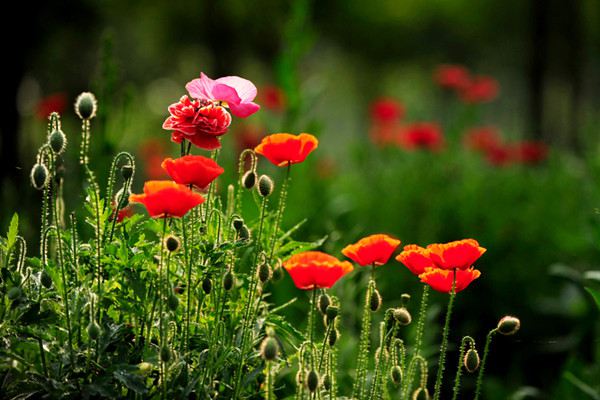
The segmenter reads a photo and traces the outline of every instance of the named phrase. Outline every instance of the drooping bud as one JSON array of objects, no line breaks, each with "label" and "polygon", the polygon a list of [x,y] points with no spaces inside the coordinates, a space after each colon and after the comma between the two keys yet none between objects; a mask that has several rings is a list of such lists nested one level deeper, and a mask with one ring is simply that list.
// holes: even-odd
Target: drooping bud
[{"label": "drooping bud", "polygon": [[321,314],[325,315],[327,311],[327,308],[330,306],[331,302],[331,298],[326,294],[321,294],[318,300],[318,308]]},{"label": "drooping bud", "polygon": [[428,392],[427,388],[421,387],[417,389],[416,389],[414,393],[413,392],[412,400],[429,400],[430,398],[429,392]]},{"label": "drooping bud", "polygon": [[339,336],[339,332],[338,330],[334,328],[335,329],[331,329],[328,339],[328,343],[330,347],[336,346],[335,345]]},{"label": "drooping bud", "polygon": [[401,325],[405,326],[410,324],[412,320],[411,314],[410,313],[406,308],[402,307],[394,309],[393,314],[394,319]]},{"label": "drooping bud", "polygon": [[326,310],[326,316],[329,322],[330,323],[335,320],[339,312],[339,308],[337,306],[333,305],[329,305]]},{"label": "drooping bud", "polygon": [[245,188],[249,190],[253,188],[256,184],[257,176],[256,172],[253,170],[248,170],[242,177],[242,184]]},{"label": "drooping bud", "polygon": [[168,251],[172,253],[178,250],[180,246],[180,242],[178,238],[176,236],[172,235],[168,235],[165,239],[165,245]]},{"label": "drooping bud", "polygon": [[319,376],[317,372],[315,370],[311,370],[308,374],[306,381],[308,390],[312,393],[316,391],[318,389],[320,382]]},{"label": "drooping bud", "polygon": [[262,342],[260,348],[260,354],[263,359],[267,361],[272,361],[276,359],[279,353],[279,345],[277,341],[274,337],[267,336]]},{"label": "drooping bud", "polygon": [[224,290],[228,291],[231,290],[234,284],[234,276],[230,269],[228,270],[223,277],[223,286]]},{"label": "drooping bud", "polygon": [[512,335],[516,333],[520,328],[520,321],[518,318],[511,316],[504,316],[498,323],[497,327],[497,331],[503,335]]},{"label": "drooping bud", "polygon": [[53,284],[51,276],[50,276],[46,270],[42,270],[40,277],[41,284],[46,288],[48,289],[51,288],[52,284]]},{"label": "drooping bud", "polygon": [[211,293],[212,289],[212,282],[210,278],[208,276],[204,278],[202,282],[202,288],[205,294],[208,295]]},{"label": "drooping bud", "polygon": [[244,225],[239,229],[238,234],[238,236],[240,240],[249,240],[250,238],[250,232],[249,228],[245,225]]},{"label": "drooping bud", "polygon": [[67,142],[66,137],[62,130],[58,129],[53,130],[48,137],[48,142],[50,146],[54,153],[58,154],[62,154],[66,147]]},{"label": "drooping bud", "polygon": [[179,302],[179,300],[177,296],[173,293],[171,293],[168,297],[168,301],[167,301],[169,309],[172,311],[174,311],[178,308]]},{"label": "drooping bud", "polygon": [[83,120],[89,120],[95,117],[97,110],[97,102],[96,98],[93,93],[87,92],[82,92],[77,98],[75,104],[75,111],[78,116]]},{"label": "drooping bud", "polygon": [[390,378],[394,385],[398,386],[402,383],[402,379],[403,375],[401,367],[397,365],[394,365],[390,370]]},{"label": "drooping bud", "polygon": [[232,222],[232,224],[235,230],[238,231],[244,226],[244,221],[240,218],[234,218]]},{"label": "drooping bud", "polygon": [[374,312],[378,311],[381,306],[381,302],[382,302],[381,296],[377,289],[373,289],[373,292],[371,293],[370,300],[370,308],[372,312]]},{"label": "drooping bud", "polygon": [[130,179],[133,175],[134,170],[132,165],[128,164],[126,164],[121,167],[121,173],[122,177],[126,180]]},{"label": "drooping bud", "polygon": [[160,359],[164,362],[169,362],[171,358],[171,351],[167,345],[163,345],[160,350]]},{"label": "drooping bud", "polygon": [[259,264],[257,272],[260,282],[263,283],[267,282],[271,277],[272,276],[272,272],[270,267],[268,263],[264,262],[264,263]]},{"label": "drooping bud", "polygon": [[471,348],[466,353],[463,359],[463,364],[466,370],[470,373],[472,373],[477,370],[480,364],[480,358],[477,351],[476,350]]},{"label": "drooping bud", "polygon": [[44,164],[38,163],[32,167],[30,178],[31,178],[31,182],[34,188],[38,190],[42,190],[48,183],[49,177],[49,173],[47,168]]},{"label": "drooping bud", "polygon": [[93,340],[97,340],[100,334],[101,329],[97,322],[93,320],[91,320],[87,327],[87,331],[89,338]]},{"label": "drooping bud", "polygon": [[258,190],[259,194],[263,197],[267,197],[271,195],[273,191],[274,184],[272,180],[269,176],[265,175],[261,175],[258,182]]}]

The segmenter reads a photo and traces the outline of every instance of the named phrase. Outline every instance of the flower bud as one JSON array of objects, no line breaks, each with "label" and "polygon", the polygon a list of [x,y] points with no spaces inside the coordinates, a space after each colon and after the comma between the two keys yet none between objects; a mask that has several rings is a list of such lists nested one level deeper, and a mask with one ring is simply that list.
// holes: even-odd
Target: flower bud
[{"label": "flower bud", "polygon": [[326,391],[329,391],[331,387],[331,379],[329,375],[330,374],[325,374],[323,378],[323,386]]},{"label": "flower bud", "polygon": [[331,329],[328,339],[328,343],[330,347],[336,346],[334,345],[336,344],[338,337],[339,339],[339,332],[338,330],[334,328],[335,329]]},{"label": "flower bud", "polygon": [[160,352],[160,357],[161,361],[165,362],[169,362],[171,358],[171,352],[168,346],[166,345],[165,345],[161,347]]},{"label": "flower bud", "polygon": [[269,176],[265,175],[261,175],[258,182],[258,190],[259,194],[263,197],[267,197],[271,195],[273,191],[274,184],[272,180]]},{"label": "flower bud", "polygon": [[240,218],[234,218],[232,222],[232,224],[235,230],[238,231],[244,226],[244,221]]},{"label": "flower bud", "polygon": [[412,320],[411,314],[409,312],[406,308],[402,307],[401,308],[397,308],[393,310],[393,316],[396,321],[401,325],[405,326],[410,324]]},{"label": "flower bud", "polygon": [[54,153],[58,154],[62,154],[65,150],[67,141],[64,133],[60,129],[56,129],[50,133],[48,138],[48,142],[50,146]]},{"label": "flower bud", "polygon": [[331,302],[331,298],[326,294],[321,294],[318,300],[318,308],[321,314],[325,315],[327,311],[327,308],[330,306]]},{"label": "flower bud", "polygon": [[371,293],[370,300],[370,308],[372,312],[374,312],[378,311],[381,306],[381,302],[382,302],[381,296],[377,289],[373,289],[373,292]]},{"label": "flower bud", "polygon": [[233,273],[229,270],[228,270],[223,277],[223,287],[225,291],[227,291],[231,290],[234,284],[234,277]]},{"label": "flower bud", "polygon": [[272,280],[276,282],[282,279],[283,277],[283,268],[279,267],[275,267],[272,272]]},{"label": "flower bud", "polygon": [[48,184],[49,176],[49,172],[47,168],[44,164],[37,163],[33,167],[31,171],[31,175],[30,176],[33,187],[38,190],[42,190]]},{"label": "flower bud", "polygon": [[179,299],[177,297],[174,293],[171,293],[168,297],[167,301],[169,309],[172,311],[175,311],[178,307],[179,303]]},{"label": "flower bud", "polygon": [[496,330],[503,335],[512,335],[516,333],[520,328],[520,321],[518,318],[511,316],[504,316],[498,323]]},{"label": "flower bud", "polygon": [[312,393],[316,391],[318,389],[320,382],[319,376],[317,372],[315,370],[311,370],[308,374],[306,381],[307,386],[308,390]]},{"label": "flower bud", "polygon": [[208,276],[204,278],[202,282],[202,288],[205,294],[208,295],[211,293],[212,289],[212,282],[210,278]]},{"label": "flower bud", "polygon": [[101,331],[100,327],[96,321],[93,320],[88,324],[87,329],[87,333],[90,339],[93,340],[97,340],[99,336]]},{"label": "flower bud", "polygon": [[257,178],[257,173],[253,170],[249,170],[243,175],[242,180],[242,184],[247,190],[251,189],[255,186]]},{"label": "flower bud", "polygon": [[249,240],[250,238],[250,232],[249,228],[245,225],[244,225],[239,229],[238,234],[238,236],[240,240]]},{"label": "flower bud", "polygon": [[469,349],[466,353],[463,359],[463,364],[466,370],[470,373],[472,373],[477,370],[480,364],[480,358],[477,351],[474,349]]},{"label": "flower bud", "polygon": [[13,287],[8,290],[7,295],[9,300],[13,301],[19,298],[20,297],[22,292],[20,288],[18,287]]},{"label": "flower bud", "polygon": [[180,242],[178,238],[176,236],[172,235],[168,235],[165,239],[165,245],[168,251],[172,253],[178,250],[180,246]]},{"label": "flower bud", "polygon": [[390,370],[390,378],[394,385],[398,386],[402,383],[402,379],[403,375],[401,367],[397,365],[394,365]]},{"label": "flower bud", "polygon": [[278,355],[279,351],[279,345],[276,339],[272,337],[268,336],[262,341],[260,348],[260,354],[263,359],[267,361],[272,361],[276,359]]},{"label": "flower bud", "polygon": [[326,316],[329,322],[330,322],[334,321],[337,316],[339,312],[339,308],[337,306],[333,305],[329,305],[326,310]]},{"label": "flower bud", "polygon": [[97,102],[96,98],[93,93],[87,92],[82,92],[77,98],[75,104],[75,111],[79,118],[83,120],[89,120],[95,117],[97,110]]},{"label": "flower bud", "polygon": [[427,388],[421,387],[417,389],[416,389],[414,393],[413,392],[412,400],[429,400],[430,398],[429,392],[428,392]]},{"label": "flower bud", "polygon": [[41,284],[46,288],[48,289],[51,288],[53,282],[51,277],[47,272],[46,270],[42,270],[40,277]]},{"label": "flower bud", "polygon": [[270,267],[267,262],[259,264],[257,272],[258,276],[258,277],[261,283],[265,283],[266,282],[271,278],[272,274],[272,272]]},{"label": "flower bud", "polygon": [[121,167],[121,174],[123,178],[123,179],[127,180],[131,178],[133,175],[134,170],[132,165],[128,164],[126,164]]}]

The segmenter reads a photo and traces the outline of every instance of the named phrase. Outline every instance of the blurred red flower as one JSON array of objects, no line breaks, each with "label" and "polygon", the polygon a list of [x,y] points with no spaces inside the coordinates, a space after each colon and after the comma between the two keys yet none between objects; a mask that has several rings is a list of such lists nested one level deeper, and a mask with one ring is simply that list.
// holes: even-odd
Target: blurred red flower
[{"label": "blurred red flower", "polygon": [[435,267],[429,256],[429,252],[426,248],[413,244],[411,244],[404,247],[403,251],[395,259],[400,262],[406,266],[410,271],[412,273],[417,276],[425,272],[425,269]]},{"label": "blurred red flower", "polygon": [[547,157],[548,151],[548,147],[544,143],[535,141],[526,141],[517,143],[514,149],[517,160],[525,164],[538,164],[544,161]]},{"label": "blurred red flower", "polygon": [[444,141],[440,126],[435,123],[419,122],[421,123],[415,123],[402,127],[397,136],[397,141],[400,146],[408,150],[419,149],[426,149],[432,151],[439,151],[443,146]]},{"label": "blurred red flower", "polygon": [[473,239],[465,239],[442,244],[431,244],[426,247],[429,252],[429,257],[437,268],[452,270],[450,269],[459,269],[464,270],[472,266],[473,264],[486,250],[485,248],[479,246],[479,243]]},{"label": "blurred red flower", "polygon": [[463,65],[441,64],[436,70],[434,74],[434,79],[437,84],[443,88],[454,90],[461,90],[467,87],[470,81],[470,75],[468,71]]},{"label": "blurred red flower", "polygon": [[419,275],[421,282],[428,284],[433,289],[439,292],[447,293],[451,293],[454,278],[454,274],[456,274],[455,287],[455,292],[457,293],[463,290],[469,286],[473,280],[477,279],[481,275],[480,271],[471,267],[472,268],[464,269],[448,270],[436,268],[426,268],[425,272]]},{"label": "blurred red flower", "polygon": [[236,128],[233,135],[235,140],[237,149],[239,153],[246,149],[252,149],[256,147],[260,142],[262,137],[265,130],[262,126],[254,124],[242,123],[240,124],[236,124]]},{"label": "blurred red flower", "polygon": [[162,167],[176,183],[186,185],[193,185],[199,189],[204,189],[213,181],[224,172],[224,169],[218,165],[215,161],[209,158],[198,155],[187,155],[176,159],[168,158],[161,163]]},{"label": "blurred red flower", "polygon": [[388,124],[397,122],[404,116],[405,110],[402,104],[396,99],[389,97],[382,97],[377,99],[371,104],[370,109],[371,118],[374,123]]},{"label": "blurred red flower", "polygon": [[476,127],[468,130],[463,137],[463,142],[466,148],[484,153],[493,148],[501,145],[503,141],[498,129],[492,126],[484,126],[480,127]]},{"label": "blurred red flower", "polygon": [[[117,223],[121,223],[124,219],[129,218],[134,215],[135,211],[131,204],[129,204],[122,208],[121,208],[117,214]],[[113,217],[111,218],[114,218],[114,209],[116,205],[114,201],[112,203],[113,213]]]},{"label": "blurred red flower", "polygon": [[172,181],[146,181],[144,185],[143,194],[132,194],[129,198],[130,202],[143,204],[146,208],[150,216],[154,218],[177,217],[182,217],[191,209],[204,202],[204,198],[199,194],[194,192],[185,186],[176,183]]},{"label": "blurred red flower", "polygon": [[181,97],[180,101],[169,106],[169,111],[170,115],[163,124],[163,129],[172,131],[171,140],[176,143],[181,143],[185,138],[196,146],[203,149],[210,150],[220,148],[220,142],[218,137],[226,133],[231,123],[231,116],[224,107],[212,103],[205,100],[192,100],[186,95]]},{"label": "blurred red flower", "polygon": [[351,259],[358,264],[362,266],[375,265],[381,265],[386,264],[394,251],[400,245],[401,241],[384,234],[375,234],[363,238],[353,244],[348,245],[342,250],[342,254]]},{"label": "blurred red flower", "polygon": [[494,100],[499,95],[499,84],[497,80],[489,76],[480,75],[475,77],[469,81],[467,86],[460,90],[460,96],[463,101],[467,103],[482,103]]},{"label": "blurred red flower", "polygon": [[397,143],[398,132],[401,128],[399,124],[395,123],[391,123],[383,124],[374,123],[371,127],[369,131],[369,136],[373,143],[380,146]]},{"label": "blurred red flower", "polygon": [[514,149],[511,145],[498,143],[494,146],[490,146],[485,153],[487,161],[491,164],[498,167],[505,166],[513,163],[515,159],[514,154]]},{"label": "blurred red flower", "polygon": [[353,270],[352,264],[347,261],[341,261],[330,255],[317,251],[309,251],[291,256],[288,260],[283,263],[283,267],[287,270],[297,288],[304,290],[331,288],[341,277]]},{"label": "blurred red flower", "polygon": [[145,176],[150,180],[154,180],[166,178],[168,176],[161,167],[161,161],[165,158],[166,152],[165,146],[163,141],[153,138],[149,138],[142,142],[140,150],[140,156],[143,162]]},{"label": "blurred red flower", "polygon": [[310,153],[318,147],[318,141],[313,135],[306,133],[295,135],[287,133],[277,133],[264,137],[260,144],[255,148],[255,152],[262,155],[275,165],[281,167],[290,164],[302,163]]},{"label": "blurred red flower", "polygon": [[47,119],[52,112],[56,112],[60,114],[63,114],[67,106],[67,97],[65,93],[55,93],[45,97],[41,99],[37,105],[36,110],[36,116],[42,120]]},{"label": "blurred red flower", "polygon": [[281,112],[285,110],[286,104],[286,100],[284,91],[280,88],[274,85],[266,85],[259,90],[258,101],[268,109],[277,112]]}]

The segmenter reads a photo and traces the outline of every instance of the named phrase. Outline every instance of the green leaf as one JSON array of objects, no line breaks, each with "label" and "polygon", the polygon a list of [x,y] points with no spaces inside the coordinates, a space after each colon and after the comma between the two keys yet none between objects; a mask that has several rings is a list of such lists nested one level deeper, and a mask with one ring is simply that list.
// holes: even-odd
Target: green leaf
[{"label": "green leaf", "polygon": [[600,311],[600,291],[589,287],[584,287],[584,288],[592,297],[595,301],[596,305]]},{"label": "green leaf", "polygon": [[113,376],[125,386],[129,389],[139,394],[144,394],[148,392],[148,389],[145,384],[144,379],[142,376],[127,371],[119,370],[113,372]]},{"label": "green leaf", "polygon": [[18,214],[14,213],[11,220],[8,231],[7,238],[7,249],[9,249],[10,250],[15,243],[18,232],[18,220],[19,222]]}]

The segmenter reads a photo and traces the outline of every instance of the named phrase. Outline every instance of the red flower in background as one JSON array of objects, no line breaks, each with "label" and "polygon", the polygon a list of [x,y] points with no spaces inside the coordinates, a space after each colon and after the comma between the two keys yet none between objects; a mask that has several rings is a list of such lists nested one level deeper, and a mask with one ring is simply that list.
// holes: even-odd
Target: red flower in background
[{"label": "red flower in background", "polygon": [[236,144],[237,149],[239,154],[246,149],[253,149],[259,144],[264,133],[265,129],[259,125],[253,124],[241,123],[243,124],[236,124],[236,128],[234,131],[234,137]]},{"label": "red flower in background", "polygon": [[461,89],[460,96],[463,101],[467,103],[482,103],[494,100],[499,95],[499,86],[498,81],[491,77],[482,75],[481,76],[477,76],[470,80],[467,86]]},{"label": "red flower in background", "polygon": [[479,243],[473,239],[465,239],[442,244],[432,244],[426,247],[429,252],[429,257],[437,268],[452,270],[450,269],[459,269],[464,270],[472,266],[473,264],[486,250],[485,248],[479,246]]},{"label": "red flower in background", "polygon": [[260,144],[255,148],[255,152],[262,155],[275,165],[281,167],[290,164],[301,163],[312,151],[316,149],[318,145],[318,141],[313,135],[306,133],[295,135],[287,133],[276,133],[263,138]]},{"label": "red flower in background", "polygon": [[429,252],[426,248],[413,244],[405,246],[403,250],[395,259],[400,262],[406,266],[413,274],[418,276],[424,272],[426,268],[431,268],[435,266],[429,257]]},{"label": "red flower in background", "polygon": [[262,87],[259,93],[258,101],[268,109],[277,112],[281,112],[285,110],[286,104],[286,100],[284,91],[280,88],[276,86],[272,85],[267,85]]},{"label": "red flower in background", "polygon": [[224,172],[224,169],[218,165],[215,161],[209,158],[197,155],[187,155],[176,159],[168,158],[163,161],[161,166],[177,184],[192,185],[199,189],[204,189],[213,181]]},{"label": "red flower in background", "polygon": [[396,123],[404,116],[405,110],[402,104],[396,99],[388,97],[383,97],[375,100],[370,107],[370,113],[373,122],[383,124]]},{"label": "red flower in background", "polygon": [[143,161],[144,171],[146,177],[150,180],[154,180],[166,178],[168,176],[161,167],[161,163],[167,154],[163,141],[154,138],[150,138],[141,143],[140,155]]},{"label": "red flower in background", "polygon": [[380,124],[375,123],[371,127],[369,131],[369,135],[373,143],[377,145],[382,146],[395,143],[397,142],[398,133],[401,128],[398,124],[393,123],[387,124]]},{"label": "red flower in background", "polygon": [[443,146],[443,136],[439,124],[422,122],[405,126],[401,129],[397,137],[398,144],[402,147],[409,150],[418,149],[426,149],[432,151],[440,150]]},{"label": "red flower in background", "polygon": [[511,164],[514,160],[514,151],[513,147],[507,144],[498,144],[489,148],[488,148],[485,154],[487,161],[491,164],[498,167],[505,166]]},{"label": "red flower in background", "polygon": [[176,143],[181,143],[185,138],[196,146],[203,149],[210,150],[220,148],[220,142],[218,137],[226,133],[231,123],[231,116],[224,107],[213,104],[204,100],[192,100],[186,95],[181,97],[180,101],[169,106],[169,111],[170,115],[163,124],[163,129],[172,131],[171,140]]},{"label": "red flower in background", "polygon": [[531,141],[526,141],[516,144],[514,150],[517,160],[525,164],[538,164],[544,161],[547,157],[548,152],[548,148],[545,144],[541,142]]},{"label": "red flower in background", "polygon": [[348,245],[342,250],[342,254],[351,259],[358,264],[362,266],[373,265],[382,265],[386,264],[394,251],[400,245],[401,241],[384,234],[375,234],[363,238],[354,244]]},{"label": "red flower in background", "polygon": [[425,272],[419,275],[421,282],[428,284],[433,289],[439,292],[447,293],[451,293],[454,277],[454,273],[456,274],[455,287],[455,292],[457,293],[467,288],[473,280],[477,279],[481,275],[480,271],[471,267],[467,269],[446,270],[437,268],[426,268]]},{"label": "red flower in background", "polygon": [[498,129],[492,126],[482,126],[473,128],[467,131],[463,137],[463,143],[468,149],[481,152],[486,152],[491,149],[500,146],[503,141]]},{"label": "red flower in background", "polygon": [[437,84],[443,88],[454,90],[463,90],[469,85],[470,79],[470,75],[468,71],[465,67],[460,65],[442,64],[436,70],[434,74],[434,79]]},{"label": "red flower in background", "polygon": [[37,105],[36,110],[36,115],[38,118],[43,120],[48,118],[48,117],[52,112],[56,112],[63,115],[67,105],[67,98],[66,94],[62,93],[56,93],[47,96],[41,99]]},{"label": "red flower in background", "polygon": [[[124,219],[129,218],[134,215],[135,212],[133,208],[130,204],[129,204],[122,208],[121,208],[117,214],[117,223],[121,223]],[[113,210],[115,206],[113,201]]]},{"label": "red flower in background", "polygon": [[291,256],[288,260],[283,263],[283,267],[287,270],[297,288],[304,290],[331,288],[341,277],[353,270],[352,264],[347,261],[341,261],[330,255],[317,251],[309,251]]},{"label": "red flower in background", "polygon": [[144,185],[143,194],[132,194],[129,198],[130,202],[143,204],[146,208],[150,216],[154,218],[177,217],[182,217],[191,209],[204,202],[204,198],[199,194],[195,193],[185,186],[176,183],[172,181],[147,181]]}]

